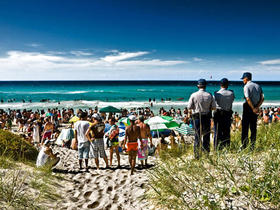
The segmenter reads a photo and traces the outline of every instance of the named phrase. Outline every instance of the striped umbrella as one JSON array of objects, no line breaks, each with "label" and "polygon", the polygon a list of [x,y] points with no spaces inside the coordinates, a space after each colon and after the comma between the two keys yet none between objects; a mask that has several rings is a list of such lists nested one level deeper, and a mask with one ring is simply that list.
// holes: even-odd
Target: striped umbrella
[{"label": "striped umbrella", "polygon": [[122,123],[126,126],[130,125],[130,122],[128,118],[126,117],[121,118],[118,122],[120,125]]},{"label": "striped umbrella", "polygon": [[183,123],[180,127],[175,128],[176,131],[182,134],[189,135],[194,135],[195,133],[195,131],[188,125]]}]

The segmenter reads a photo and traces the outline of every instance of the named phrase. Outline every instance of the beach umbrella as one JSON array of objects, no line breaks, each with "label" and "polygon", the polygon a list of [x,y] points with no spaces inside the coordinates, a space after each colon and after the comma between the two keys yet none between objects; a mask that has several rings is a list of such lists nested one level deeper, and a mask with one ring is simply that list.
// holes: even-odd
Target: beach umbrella
[{"label": "beach umbrella", "polygon": [[159,131],[161,130],[174,128],[179,127],[179,124],[177,122],[173,121],[173,118],[168,116],[156,116],[146,120],[145,123],[149,125],[151,131],[157,131],[159,137]]},{"label": "beach umbrella", "polygon": [[182,134],[189,135],[194,135],[195,133],[195,131],[188,125],[183,123],[180,127],[175,128],[176,131]]},{"label": "beach umbrella", "polygon": [[73,117],[69,120],[70,124],[72,121],[74,123],[80,120],[79,117],[75,116]]},{"label": "beach umbrella", "polygon": [[115,107],[111,106],[106,106],[108,107],[101,108],[99,112],[102,113],[121,113],[121,110],[120,110]]},{"label": "beach umbrella", "polygon": [[126,126],[130,125],[130,122],[128,118],[126,117],[121,118],[118,122],[120,125],[122,123]]}]

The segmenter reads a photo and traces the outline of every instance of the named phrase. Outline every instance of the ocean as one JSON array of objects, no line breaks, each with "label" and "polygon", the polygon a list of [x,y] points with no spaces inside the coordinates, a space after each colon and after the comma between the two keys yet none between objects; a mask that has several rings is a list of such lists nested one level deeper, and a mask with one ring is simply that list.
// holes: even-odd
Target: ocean
[{"label": "ocean", "polygon": [[[0,105],[0,109],[40,109],[62,107],[75,109],[80,108],[84,109],[97,106],[101,108],[105,106],[110,105],[120,108],[124,108],[145,107],[150,106],[149,99],[155,100],[152,110],[156,111],[161,107],[168,109],[172,107],[177,108],[183,108],[187,106],[187,102],[191,94],[197,90],[196,81],[2,81],[0,84],[0,99],[4,101]],[[265,97],[264,106],[280,106],[280,82],[263,82],[256,82],[261,85]],[[233,90],[235,94],[234,111],[242,112],[243,92],[243,85],[242,81],[235,81],[230,83],[229,89]],[[219,81],[208,81],[207,91],[213,94],[219,87]]]}]

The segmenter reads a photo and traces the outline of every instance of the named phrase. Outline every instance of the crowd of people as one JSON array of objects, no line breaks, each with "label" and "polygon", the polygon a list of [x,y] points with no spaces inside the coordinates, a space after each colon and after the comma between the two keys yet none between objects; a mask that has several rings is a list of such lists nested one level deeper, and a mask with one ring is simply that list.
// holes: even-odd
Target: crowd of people
[{"label": "crowd of people", "polygon": [[[79,157],[79,163],[81,170],[83,167],[83,158],[85,161],[85,169],[88,170],[88,159],[91,158],[95,159],[96,168],[99,168],[99,158],[103,158],[107,167],[112,167],[113,157],[116,153],[117,163],[117,167],[121,168],[120,159],[120,151],[126,151],[129,155],[129,162],[133,173],[137,156],[140,163],[141,167],[145,167],[147,163],[149,148],[154,148],[151,132],[149,126],[144,123],[145,120],[155,116],[150,107],[143,107],[127,109],[121,109],[121,113],[100,113],[97,106],[86,110],[79,109],[75,111],[72,109],[64,109],[60,110],[56,108],[44,110],[0,110],[0,128],[16,131],[13,125],[17,125],[16,130],[24,138],[35,145],[38,149],[43,148],[48,157],[57,160],[57,156],[51,152],[50,148],[51,140],[57,138],[62,128],[69,127],[75,131],[74,139],[69,145],[74,149],[78,149]],[[188,104],[183,110],[171,107],[170,109],[160,108],[157,115],[173,117],[177,121],[184,123],[188,125],[195,130],[194,152],[195,158],[199,158],[199,152],[200,146],[205,152],[210,152],[210,134],[213,133],[214,145],[215,150],[230,145],[230,131],[242,130],[242,147],[246,148],[248,141],[248,129],[251,128],[251,141],[254,147],[256,135],[256,125],[261,123],[266,124],[279,122],[280,114],[280,107],[261,107],[263,100],[263,94],[261,88],[256,84],[251,81],[252,74],[246,73],[242,76],[244,83],[244,93],[246,100],[243,107],[243,113],[242,118],[237,112],[233,113],[232,108],[232,104],[234,100],[234,92],[228,89],[229,81],[225,78],[221,80],[221,89],[215,92],[213,96],[206,91],[206,80],[202,79],[198,81],[198,91],[191,95]],[[119,132],[118,121],[124,117],[129,118],[130,124],[125,131],[125,136],[123,141],[119,141]],[[176,135],[173,131],[169,133],[171,146],[176,145]],[[161,148],[165,148],[168,143],[165,140],[164,136],[161,135]],[[109,157],[108,159],[105,150],[106,145],[109,149]],[[75,117],[81,120],[71,121]],[[40,158],[47,158],[42,153]],[[107,140],[104,145],[104,135]],[[178,141],[180,135],[177,135],[177,143]]]}]

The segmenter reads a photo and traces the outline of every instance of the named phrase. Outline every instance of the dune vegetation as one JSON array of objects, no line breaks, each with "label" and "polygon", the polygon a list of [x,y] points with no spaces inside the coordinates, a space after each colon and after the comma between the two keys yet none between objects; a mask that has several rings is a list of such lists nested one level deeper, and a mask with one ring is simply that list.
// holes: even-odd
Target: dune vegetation
[{"label": "dune vegetation", "polygon": [[194,160],[191,145],[183,145],[179,148],[167,151],[162,153],[159,164],[149,173],[150,179],[150,187],[145,196],[156,206],[164,209],[230,209],[235,207],[258,209],[280,209],[280,204],[280,124],[263,125],[258,128],[258,135],[255,150],[251,151],[250,149],[240,150],[241,142],[240,143],[241,135],[239,131],[232,134],[231,147],[218,152],[214,152],[207,156],[205,155],[199,160]]},{"label": "dune vegetation", "polygon": [[0,130],[0,207],[6,209],[46,209],[45,202],[55,202],[60,196],[56,194],[53,186],[58,181],[59,177],[52,175],[50,168],[47,167],[38,169],[35,166],[35,161],[39,152],[34,147],[19,136],[8,131]]}]

